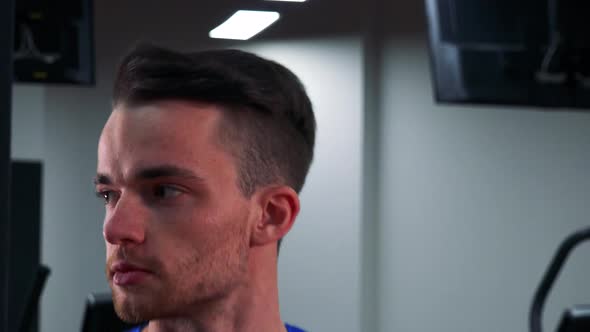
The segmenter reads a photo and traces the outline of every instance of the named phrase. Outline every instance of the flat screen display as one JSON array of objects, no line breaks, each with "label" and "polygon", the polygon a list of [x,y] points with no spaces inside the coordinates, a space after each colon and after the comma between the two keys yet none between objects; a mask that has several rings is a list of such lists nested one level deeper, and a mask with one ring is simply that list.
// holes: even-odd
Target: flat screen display
[{"label": "flat screen display", "polygon": [[15,15],[13,59],[15,81],[20,82],[87,84],[94,84],[95,78],[93,23],[92,0],[25,0],[16,2]]},{"label": "flat screen display", "polygon": [[550,107],[590,108],[590,25],[584,17],[590,8],[590,2],[578,0],[565,1],[511,0],[426,0],[429,30],[433,85],[437,101],[451,103],[524,105]]}]

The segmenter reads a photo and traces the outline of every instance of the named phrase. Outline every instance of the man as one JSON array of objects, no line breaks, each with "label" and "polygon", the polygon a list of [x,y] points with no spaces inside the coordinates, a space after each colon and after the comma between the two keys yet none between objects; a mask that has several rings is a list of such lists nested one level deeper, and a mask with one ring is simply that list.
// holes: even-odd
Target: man
[{"label": "man", "polygon": [[106,241],[107,260],[106,273],[112,292],[116,312],[125,321],[140,324],[134,331],[265,332],[302,331],[282,322],[279,311],[277,279],[277,259],[279,242],[291,228],[300,208],[298,196],[312,160],[316,125],[310,101],[297,77],[285,67],[252,54],[235,50],[223,50],[184,54],[150,46],[139,46],[123,59],[115,81],[112,112],[102,132],[98,148],[96,191],[106,206],[103,234]]}]

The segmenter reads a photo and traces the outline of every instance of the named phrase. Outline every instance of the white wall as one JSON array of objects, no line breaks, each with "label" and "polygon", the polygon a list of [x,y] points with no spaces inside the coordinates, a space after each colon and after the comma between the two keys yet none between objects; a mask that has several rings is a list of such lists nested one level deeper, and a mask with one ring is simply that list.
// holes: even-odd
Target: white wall
[{"label": "white wall", "polygon": [[52,269],[52,273],[47,283],[41,305],[41,332],[66,331],[79,331],[86,297],[89,292],[108,291],[104,271],[105,252],[102,237],[102,217],[105,207],[94,197],[92,180],[96,171],[96,146],[101,128],[108,115],[109,109],[108,93],[101,93],[100,84],[98,88],[53,86],[46,88],[46,100],[44,180],[42,251],[42,261]]},{"label": "white wall", "polygon": [[[544,112],[528,109],[467,106],[440,106],[433,103],[426,39],[422,33],[403,33],[412,29],[411,17],[422,22],[408,6],[398,5],[397,17],[404,17],[392,33],[384,38],[381,63],[381,117],[378,125],[381,135],[381,162],[379,256],[380,331],[418,332],[429,331],[469,332],[528,331],[528,312],[533,293],[558,243],[570,232],[589,224],[590,206],[586,200],[590,195],[590,114],[570,112]],[[546,331],[552,331],[564,307],[578,303],[590,303],[590,290],[586,282],[590,276],[590,266],[587,262],[588,248],[584,247],[574,254],[550,299],[545,321]]]},{"label": "white wall", "polygon": [[277,42],[248,45],[247,49],[286,65],[298,75],[306,87],[314,106],[318,127],[315,158],[302,194],[302,212],[293,230],[284,241],[279,262],[280,293],[283,319],[300,324],[311,331],[360,331],[361,289],[361,222],[363,97],[362,48],[361,39],[345,39]]},{"label": "white wall", "polygon": [[15,84],[12,90],[12,97],[13,103],[12,108],[11,131],[11,155],[12,159],[27,160],[42,160],[44,153],[44,116],[45,88],[41,85]]}]

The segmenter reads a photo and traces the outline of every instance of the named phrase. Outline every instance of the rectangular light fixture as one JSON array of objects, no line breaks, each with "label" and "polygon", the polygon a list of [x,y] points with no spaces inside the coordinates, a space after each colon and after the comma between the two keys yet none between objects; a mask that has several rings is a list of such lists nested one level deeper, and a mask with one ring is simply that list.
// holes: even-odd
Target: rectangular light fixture
[{"label": "rectangular light fixture", "polygon": [[289,2],[304,2],[307,0],[265,0],[268,1],[274,1]]},{"label": "rectangular light fixture", "polygon": [[239,10],[223,23],[208,33],[211,38],[228,39],[245,40],[249,39],[265,29],[280,18],[279,12],[263,11]]}]

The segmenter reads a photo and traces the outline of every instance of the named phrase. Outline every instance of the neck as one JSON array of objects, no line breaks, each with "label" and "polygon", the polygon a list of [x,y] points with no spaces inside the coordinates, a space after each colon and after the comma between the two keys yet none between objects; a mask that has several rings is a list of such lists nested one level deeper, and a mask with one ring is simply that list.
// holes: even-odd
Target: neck
[{"label": "neck", "polygon": [[198,305],[189,316],[182,317],[152,320],[144,331],[149,332],[271,332],[282,332],[286,331],[280,316],[278,297],[276,247],[250,247],[248,280],[241,286],[237,288],[227,296],[214,302]]}]

